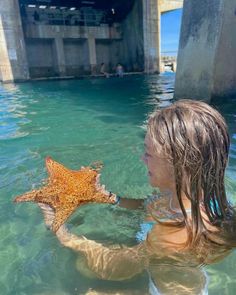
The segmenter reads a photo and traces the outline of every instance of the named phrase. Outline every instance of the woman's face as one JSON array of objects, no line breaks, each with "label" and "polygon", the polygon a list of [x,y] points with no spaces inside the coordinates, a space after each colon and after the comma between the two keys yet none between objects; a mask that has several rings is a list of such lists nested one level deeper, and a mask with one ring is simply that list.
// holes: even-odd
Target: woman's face
[{"label": "woman's face", "polygon": [[145,152],[142,158],[148,169],[149,181],[150,183],[153,187],[157,187],[161,190],[171,189],[175,184],[174,175],[174,171],[173,166],[169,163],[167,159],[164,155],[162,151],[158,151],[154,148],[153,143],[151,138],[148,133],[145,138]]}]

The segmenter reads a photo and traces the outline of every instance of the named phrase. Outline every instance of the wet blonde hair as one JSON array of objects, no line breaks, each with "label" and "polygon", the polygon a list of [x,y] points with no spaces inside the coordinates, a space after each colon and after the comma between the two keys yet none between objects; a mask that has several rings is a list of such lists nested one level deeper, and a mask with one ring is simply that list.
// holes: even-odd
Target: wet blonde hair
[{"label": "wet blonde hair", "polygon": [[[178,201],[183,214],[183,220],[171,224],[171,226],[186,227],[188,232],[188,246],[196,247],[204,241],[223,246],[228,249],[236,246],[236,215],[234,209],[227,200],[224,180],[226,167],[228,162],[229,148],[230,142],[226,124],[224,119],[219,112],[204,102],[189,100],[180,100],[168,107],[157,111],[150,117],[148,127],[148,132],[156,149],[164,152],[166,156],[173,165]],[[191,203],[191,216],[189,217],[186,213],[181,195],[183,191]],[[218,230],[213,232],[206,228],[201,211],[203,210],[208,218],[210,223]]]}]

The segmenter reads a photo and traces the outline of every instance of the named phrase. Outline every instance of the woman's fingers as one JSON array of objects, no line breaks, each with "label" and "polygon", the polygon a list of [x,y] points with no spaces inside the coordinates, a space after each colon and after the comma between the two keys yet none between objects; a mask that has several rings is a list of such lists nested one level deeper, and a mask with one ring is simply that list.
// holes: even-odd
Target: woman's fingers
[{"label": "woman's fingers", "polygon": [[50,229],[54,220],[55,214],[54,210],[48,205],[42,203],[38,203],[38,204],[41,209],[43,214],[46,227],[48,227]]}]

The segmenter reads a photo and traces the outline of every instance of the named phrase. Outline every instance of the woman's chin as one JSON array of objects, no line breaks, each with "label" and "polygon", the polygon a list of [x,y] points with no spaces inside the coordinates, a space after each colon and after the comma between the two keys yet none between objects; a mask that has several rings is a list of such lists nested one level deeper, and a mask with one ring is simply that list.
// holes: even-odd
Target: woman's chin
[{"label": "woman's chin", "polygon": [[149,182],[152,187],[157,187],[158,186],[155,180],[149,175]]}]

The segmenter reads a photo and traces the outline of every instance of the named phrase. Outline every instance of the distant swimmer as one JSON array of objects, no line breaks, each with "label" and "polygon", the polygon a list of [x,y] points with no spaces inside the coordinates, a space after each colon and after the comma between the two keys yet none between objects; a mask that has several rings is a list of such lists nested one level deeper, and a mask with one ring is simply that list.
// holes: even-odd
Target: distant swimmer
[{"label": "distant swimmer", "polygon": [[124,75],[124,68],[123,67],[119,62],[116,67],[116,75],[119,77],[123,77]]},{"label": "distant swimmer", "polygon": [[107,78],[109,78],[109,74],[110,73],[106,72],[106,68],[105,63],[101,63],[100,73],[102,74]]}]

